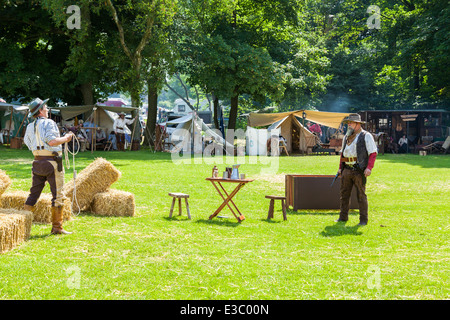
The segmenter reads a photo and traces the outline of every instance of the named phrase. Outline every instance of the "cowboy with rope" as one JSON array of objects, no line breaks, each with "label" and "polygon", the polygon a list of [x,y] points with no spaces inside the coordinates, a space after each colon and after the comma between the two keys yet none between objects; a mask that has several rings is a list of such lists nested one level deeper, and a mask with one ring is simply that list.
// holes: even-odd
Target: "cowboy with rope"
[{"label": "cowboy with rope", "polygon": [[38,200],[47,181],[49,183],[52,196],[51,206],[52,218],[51,234],[71,234],[72,232],[65,231],[62,226],[63,222],[63,215],[64,195],[62,191],[64,183],[64,169],[62,161],[62,149],[61,145],[72,140],[74,134],[70,131],[61,138],[56,122],[48,118],[48,112],[47,103],[49,99],[43,100],[36,98],[29,105],[30,115],[36,120],[27,126],[24,141],[29,150],[33,152],[34,158],[32,166],[32,185],[30,189],[30,193],[25,203],[25,210],[31,211]]}]

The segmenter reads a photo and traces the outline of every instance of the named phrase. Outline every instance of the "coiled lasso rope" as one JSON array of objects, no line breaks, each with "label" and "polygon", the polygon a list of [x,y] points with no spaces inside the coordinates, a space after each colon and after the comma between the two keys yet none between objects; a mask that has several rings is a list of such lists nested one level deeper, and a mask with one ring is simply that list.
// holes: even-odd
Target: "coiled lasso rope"
[{"label": "coiled lasso rope", "polygon": [[[73,168],[73,186],[72,205],[72,209],[74,205],[75,202],[78,208],[78,212],[74,215],[76,216],[80,214],[81,209],[78,203],[78,201],[76,195],[76,180],[77,172],[75,168],[75,157],[78,153],[80,148],[80,144],[78,138],[74,135],[73,134],[72,141],[72,148],[73,152],[70,151],[68,147],[68,142],[65,142],[64,149],[64,153],[66,165],[67,169],[70,169],[70,167],[69,152],[72,156]],[[75,149],[75,141],[77,144],[77,149]]]}]

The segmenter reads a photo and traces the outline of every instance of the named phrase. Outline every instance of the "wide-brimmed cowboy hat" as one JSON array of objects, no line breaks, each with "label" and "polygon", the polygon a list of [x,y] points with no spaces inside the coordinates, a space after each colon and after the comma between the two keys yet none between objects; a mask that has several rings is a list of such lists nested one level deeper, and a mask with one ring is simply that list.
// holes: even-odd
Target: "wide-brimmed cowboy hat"
[{"label": "wide-brimmed cowboy hat", "polygon": [[35,115],[42,107],[44,107],[49,100],[49,99],[44,100],[44,101],[39,98],[35,98],[28,106],[31,116]]},{"label": "wide-brimmed cowboy hat", "polygon": [[127,115],[123,112],[121,112],[120,111],[119,116],[123,115],[123,116]]},{"label": "wide-brimmed cowboy hat", "polygon": [[359,114],[353,113],[354,114],[350,114],[346,117],[344,119],[342,122],[344,123],[353,122],[362,123],[362,124],[367,122],[361,120],[361,116]]}]

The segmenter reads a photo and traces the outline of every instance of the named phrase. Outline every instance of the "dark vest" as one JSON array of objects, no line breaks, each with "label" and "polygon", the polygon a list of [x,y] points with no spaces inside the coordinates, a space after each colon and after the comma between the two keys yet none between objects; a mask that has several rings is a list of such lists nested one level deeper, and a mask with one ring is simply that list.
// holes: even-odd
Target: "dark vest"
[{"label": "dark vest", "polygon": [[[356,148],[357,152],[357,163],[360,169],[365,170],[368,164],[368,161],[369,155],[367,151],[365,140],[365,136],[368,132],[364,130],[360,130],[362,131],[358,137]],[[343,153],[345,148],[347,144],[347,136],[345,136],[344,141],[344,148],[341,153]]]}]

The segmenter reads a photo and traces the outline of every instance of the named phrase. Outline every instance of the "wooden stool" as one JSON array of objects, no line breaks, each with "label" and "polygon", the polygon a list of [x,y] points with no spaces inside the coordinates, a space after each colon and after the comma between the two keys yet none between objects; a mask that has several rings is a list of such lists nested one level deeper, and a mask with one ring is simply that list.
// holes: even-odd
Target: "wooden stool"
[{"label": "wooden stool", "polygon": [[176,199],[178,199],[179,213],[180,216],[182,213],[181,199],[184,198],[185,200],[188,217],[190,220],[191,218],[188,201],[189,196],[188,194],[178,193],[169,193],[168,195],[173,197],[172,205],[171,206],[169,218],[173,217],[172,216],[175,203]]},{"label": "wooden stool", "polygon": [[281,200],[283,214],[283,218],[286,222],[287,218],[286,213],[286,197],[282,196],[276,196],[266,195],[265,198],[270,199],[270,203],[267,220],[273,218],[274,212],[274,204],[275,200]]}]

